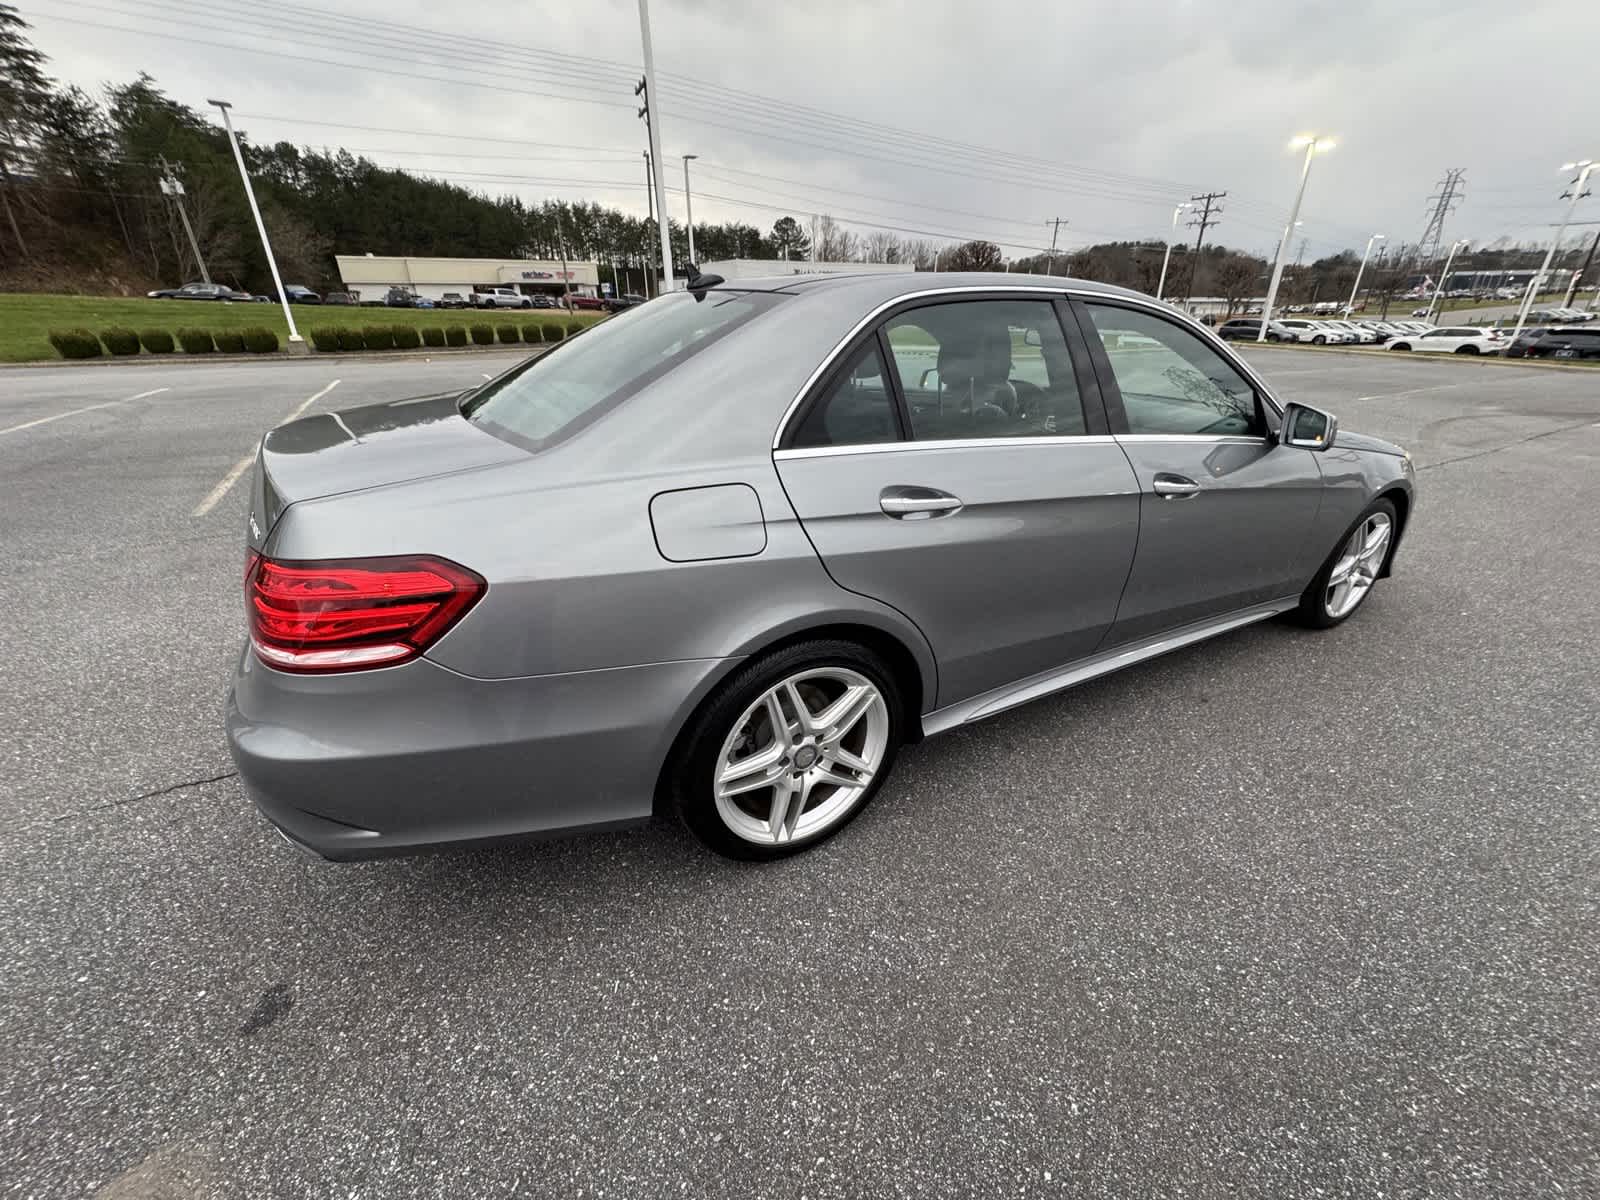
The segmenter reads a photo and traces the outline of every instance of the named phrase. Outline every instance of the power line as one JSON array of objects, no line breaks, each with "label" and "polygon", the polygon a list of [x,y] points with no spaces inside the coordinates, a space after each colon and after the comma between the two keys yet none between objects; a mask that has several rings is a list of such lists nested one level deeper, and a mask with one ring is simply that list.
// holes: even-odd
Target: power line
[{"label": "power line", "polygon": [[1227,196],[1227,191],[1221,192],[1209,192],[1191,196],[1190,203],[1203,205],[1202,212],[1196,217],[1190,219],[1186,224],[1190,227],[1198,227],[1193,259],[1186,286],[1184,301],[1186,305],[1191,296],[1199,263],[1200,251],[1207,228],[1218,223],[1218,219],[1213,217],[1213,213],[1221,214],[1222,210],[1215,202]]}]

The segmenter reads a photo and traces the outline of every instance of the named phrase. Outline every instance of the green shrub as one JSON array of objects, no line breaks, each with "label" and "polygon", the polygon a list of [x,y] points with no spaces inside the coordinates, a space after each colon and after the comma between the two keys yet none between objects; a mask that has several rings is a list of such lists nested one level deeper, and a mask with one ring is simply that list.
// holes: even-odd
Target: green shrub
[{"label": "green shrub", "polygon": [[537,344],[543,340],[539,324],[531,322],[522,327],[523,340],[528,343]]},{"label": "green shrub", "polygon": [[366,327],[363,333],[365,347],[369,350],[385,350],[394,348],[394,330],[392,326],[380,325]]},{"label": "green shrub", "polygon": [[396,349],[413,349],[421,345],[421,336],[416,326],[397,324],[391,328]]},{"label": "green shrub", "polygon": [[343,351],[358,351],[366,348],[366,344],[363,329],[341,328],[338,331],[338,348]]},{"label": "green shrub", "polygon": [[176,333],[178,341],[186,354],[195,354],[210,353],[214,348],[213,338],[209,331],[191,328],[179,328]]},{"label": "green shrub", "polygon": [[311,340],[317,351],[324,352],[332,352],[340,349],[340,330],[332,327],[318,327],[308,331]]},{"label": "green shrub", "polygon": [[582,332],[589,323],[576,317],[570,317],[566,319],[566,335],[569,337]]},{"label": "green shrub", "polygon": [[495,340],[494,330],[489,324],[475,323],[470,328],[472,341],[478,345],[488,345],[493,344]]},{"label": "green shrub", "polygon": [[421,329],[420,334],[423,343],[430,347],[443,347],[446,343],[446,334],[444,328],[431,326]]},{"label": "green shrub", "polygon": [[154,354],[167,354],[173,352],[175,345],[173,337],[170,333],[164,330],[144,330],[139,333],[139,340],[145,351]]},{"label": "green shrub", "polygon": [[138,334],[133,330],[120,327],[102,330],[99,336],[106,349],[113,355],[138,355],[140,347]]},{"label": "green shrub", "polygon": [[241,332],[245,351],[252,353],[273,353],[279,350],[279,339],[275,331],[264,327],[250,327]]},{"label": "green shrub", "polygon": [[448,345],[454,347],[466,346],[468,339],[467,329],[460,325],[452,325],[445,328],[445,337]]},{"label": "green shrub", "polygon": [[539,323],[542,334],[542,340],[546,342],[553,342],[562,340],[565,335],[565,327],[563,321],[558,318],[546,318]]},{"label": "green shrub", "polygon": [[245,340],[242,332],[230,330],[219,330],[212,336],[218,353],[241,354],[245,351]]},{"label": "green shrub", "polygon": [[521,341],[521,330],[516,324],[504,323],[496,326],[497,339],[502,343],[517,343]]},{"label": "green shrub", "polygon": [[60,331],[53,331],[48,335],[51,344],[63,358],[74,359],[82,359],[98,357],[103,353],[99,339],[87,329],[78,328]]}]

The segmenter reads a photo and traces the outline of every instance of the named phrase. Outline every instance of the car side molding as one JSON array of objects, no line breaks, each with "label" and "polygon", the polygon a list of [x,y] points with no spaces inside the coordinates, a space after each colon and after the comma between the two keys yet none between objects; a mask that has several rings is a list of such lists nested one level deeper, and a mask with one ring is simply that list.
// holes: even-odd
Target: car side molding
[{"label": "car side molding", "polygon": [[989,718],[1010,709],[1135,664],[1269,618],[1297,607],[1299,596],[1291,596],[1185,626],[1130,643],[978,695],[926,714],[921,720],[925,737]]}]

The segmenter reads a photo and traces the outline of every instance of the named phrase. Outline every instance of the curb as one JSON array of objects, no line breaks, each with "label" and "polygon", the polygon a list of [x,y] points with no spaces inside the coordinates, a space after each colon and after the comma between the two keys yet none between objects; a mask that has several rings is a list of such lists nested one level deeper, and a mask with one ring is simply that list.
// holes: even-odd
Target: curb
[{"label": "curb", "polygon": [[498,353],[527,352],[541,354],[553,346],[544,344],[508,343],[489,346],[475,346],[394,351],[308,352],[301,354],[282,350],[263,354],[187,354],[153,355],[103,356],[93,359],[53,359],[18,362],[0,362],[0,370],[13,368],[32,369],[126,366],[158,366],[248,363],[301,363],[317,361],[388,360],[440,359]]},{"label": "curb", "polygon": [[1464,366],[1468,365],[1493,367],[1592,372],[1600,369],[1600,364],[1586,365],[1580,361],[1564,362],[1528,358],[1506,359],[1497,355],[1472,355],[1415,353],[1395,351],[1262,342],[1248,344],[1250,349],[1385,359],[1391,361],[1402,359],[1409,362],[1448,363]]}]

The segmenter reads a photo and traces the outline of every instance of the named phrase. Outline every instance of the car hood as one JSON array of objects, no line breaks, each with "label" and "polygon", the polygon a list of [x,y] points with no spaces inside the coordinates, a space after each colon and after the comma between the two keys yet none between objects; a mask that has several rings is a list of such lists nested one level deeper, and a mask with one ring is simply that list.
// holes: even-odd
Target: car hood
[{"label": "car hood", "polygon": [[524,451],[489,434],[460,416],[457,392],[364,406],[302,418],[271,430],[262,440],[252,517],[264,535],[285,508],[296,502],[526,459]]},{"label": "car hood", "polygon": [[1365,434],[1340,428],[1336,435],[1334,446],[1340,449],[1352,449],[1387,454],[1397,456],[1404,456],[1406,452],[1403,448],[1393,443]]}]

